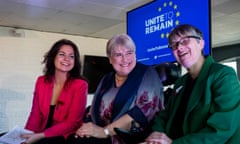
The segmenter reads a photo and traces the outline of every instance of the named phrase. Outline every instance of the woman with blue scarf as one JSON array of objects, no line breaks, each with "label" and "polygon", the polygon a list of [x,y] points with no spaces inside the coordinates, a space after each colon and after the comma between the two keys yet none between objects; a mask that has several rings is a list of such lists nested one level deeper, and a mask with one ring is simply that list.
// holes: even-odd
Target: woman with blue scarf
[{"label": "woman with blue scarf", "polygon": [[135,45],[131,38],[125,34],[121,34],[112,37],[107,44],[106,52],[110,62],[112,65],[115,71],[108,74],[103,78],[99,84],[92,103],[90,111],[91,118],[91,122],[84,123],[76,132],[75,137],[77,138],[72,143],[78,144],[83,143],[87,144],[92,143],[96,144],[100,143],[109,144],[107,143],[119,144],[123,144],[126,142],[120,136],[116,134],[115,128],[119,128],[128,131],[133,127],[133,123],[138,130],[143,131],[149,126],[152,119],[155,114],[163,109],[164,105],[163,96],[163,87],[159,76],[155,69],[136,62]]}]

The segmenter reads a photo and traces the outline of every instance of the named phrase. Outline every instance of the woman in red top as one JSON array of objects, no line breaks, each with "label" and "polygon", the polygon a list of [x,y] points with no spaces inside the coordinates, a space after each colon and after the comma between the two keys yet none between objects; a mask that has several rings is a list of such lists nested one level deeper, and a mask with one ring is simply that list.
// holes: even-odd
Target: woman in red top
[{"label": "woman in red top", "polygon": [[77,129],[82,123],[82,118],[85,110],[87,94],[88,86],[87,82],[84,80],[80,74],[81,71],[80,56],[77,46],[70,40],[63,39],[56,42],[52,47],[46,54],[43,61],[45,65],[44,71],[44,75],[39,77],[36,82],[32,106],[32,108],[27,122],[25,128],[34,132],[34,134],[25,134],[21,136],[27,140],[23,143],[30,144],[41,144],[52,143],[50,144],[59,143],[57,144],[65,143],[65,140],[69,134],[74,133]]}]

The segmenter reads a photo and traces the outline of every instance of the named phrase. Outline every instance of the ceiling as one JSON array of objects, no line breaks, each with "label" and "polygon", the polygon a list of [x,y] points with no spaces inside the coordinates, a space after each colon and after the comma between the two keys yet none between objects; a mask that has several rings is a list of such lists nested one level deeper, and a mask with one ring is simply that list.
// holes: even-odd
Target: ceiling
[{"label": "ceiling", "polygon": [[[0,0],[0,26],[3,26],[50,32],[69,34],[109,39],[114,34],[126,32],[126,12],[132,9],[152,1],[154,0]],[[240,0],[211,0],[212,30],[212,41],[213,47],[240,43],[240,28],[238,27],[240,24]]]}]

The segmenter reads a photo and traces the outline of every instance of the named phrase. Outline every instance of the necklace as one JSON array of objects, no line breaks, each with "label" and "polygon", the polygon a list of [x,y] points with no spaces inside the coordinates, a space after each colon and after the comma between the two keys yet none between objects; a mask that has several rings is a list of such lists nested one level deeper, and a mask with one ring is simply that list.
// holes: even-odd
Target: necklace
[{"label": "necklace", "polygon": [[115,74],[115,78],[116,86],[119,87],[124,83],[127,78],[128,77],[120,77]]},{"label": "necklace", "polygon": [[128,78],[126,77],[121,77],[116,74],[115,75],[115,80],[118,81],[124,81]]},{"label": "necklace", "polygon": [[125,81],[125,78],[119,79],[120,78],[116,78],[114,79],[118,82]]}]

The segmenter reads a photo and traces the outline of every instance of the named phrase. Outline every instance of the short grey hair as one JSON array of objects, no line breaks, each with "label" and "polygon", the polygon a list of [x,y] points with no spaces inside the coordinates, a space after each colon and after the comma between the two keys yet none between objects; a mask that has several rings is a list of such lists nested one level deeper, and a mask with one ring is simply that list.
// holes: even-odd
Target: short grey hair
[{"label": "short grey hair", "polygon": [[130,36],[126,34],[119,34],[112,37],[112,38],[108,40],[106,47],[106,53],[108,57],[110,57],[112,53],[113,50],[114,52],[114,49],[120,46],[123,46],[135,52],[136,47],[134,42]]},{"label": "short grey hair", "polygon": [[203,39],[203,35],[201,31],[197,28],[192,25],[186,24],[181,24],[183,25],[179,25],[174,28],[170,33],[168,37],[168,43],[171,44],[177,37],[188,36],[190,35],[200,37],[198,38]]}]

